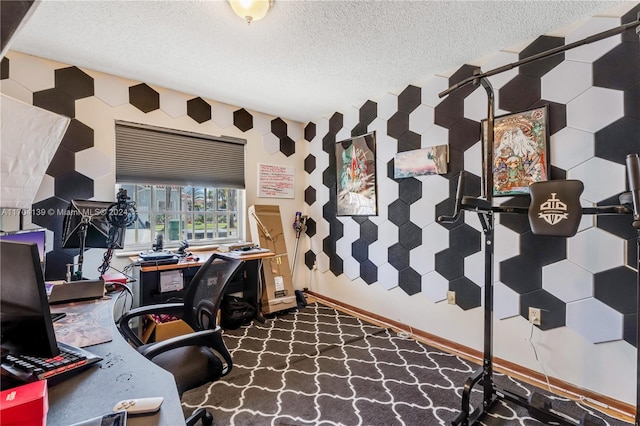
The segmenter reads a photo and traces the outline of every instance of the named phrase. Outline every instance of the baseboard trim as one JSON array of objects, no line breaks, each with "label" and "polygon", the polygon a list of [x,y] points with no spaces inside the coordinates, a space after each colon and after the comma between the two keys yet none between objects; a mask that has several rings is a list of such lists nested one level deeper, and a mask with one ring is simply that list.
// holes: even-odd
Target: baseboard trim
[{"label": "baseboard trim", "polygon": [[[494,370],[560,396],[566,397],[606,413],[624,421],[633,423],[635,419],[635,406],[589,390],[584,389],[559,379],[551,377],[547,379],[543,374],[498,357],[494,357]],[[481,365],[483,356],[482,352],[421,330],[416,329],[401,323],[364,310],[312,291],[305,292],[321,303],[347,313],[355,315],[384,327],[392,329],[397,332],[403,332],[428,345],[460,357],[471,362]]]}]

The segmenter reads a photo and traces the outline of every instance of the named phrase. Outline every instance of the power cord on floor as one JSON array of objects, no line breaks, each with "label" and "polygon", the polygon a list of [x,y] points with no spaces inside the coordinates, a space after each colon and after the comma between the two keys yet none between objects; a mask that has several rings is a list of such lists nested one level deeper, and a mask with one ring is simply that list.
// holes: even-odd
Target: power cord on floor
[{"label": "power cord on floor", "polygon": [[[542,358],[538,353],[534,343],[533,344],[534,323],[536,319],[533,315],[529,321],[531,325],[530,334],[527,340],[531,346],[536,360],[542,371],[547,385],[547,389],[550,393],[555,394],[551,388],[549,376],[546,372]],[[601,407],[601,409],[612,409],[608,406],[599,402],[581,395],[576,395],[578,398],[567,398],[570,400],[581,406],[585,411],[594,416],[603,419],[594,410],[593,404]]]},{"label": "power cord on floor", "polygon": [[534,353],[535,358],[539,365],[545,378],[547,386],[547,390],[552,393],[550,382],[548,375],[545,370],[542,358],[538,353],[535,345],[532,340],[535,326],[534,325],[534,321],[537,319],[533,316],[528,320],[531,326],[529,338],[524,340],[527,340],[531,346]]},{"label": "power cord on floor", "polygon": [[413,331],[411,326],[409,326],[409,331],[405,330],[402,330],[397,332],[397,336],[404,339],[412,339],[413,337]]}]

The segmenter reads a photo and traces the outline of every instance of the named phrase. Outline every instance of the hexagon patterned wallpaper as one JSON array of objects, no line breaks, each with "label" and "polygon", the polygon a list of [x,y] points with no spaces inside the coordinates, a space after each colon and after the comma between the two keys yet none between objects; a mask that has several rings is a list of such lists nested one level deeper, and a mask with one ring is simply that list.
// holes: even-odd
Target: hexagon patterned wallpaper
[{"label": "hexagon patterned wallpaper", "polygon": [[[310,145],[304,168],[310,179],[303,196],[315,222],[310,247],[303,258],[310,269],[316,263],[322,271],[402,290],[409,296],[421,292],[435,302],[445,301],[448,289],[456,292],[456,304],[464,310],[481,307],[484,276],[483,233],[478,217],[469,212],[454,224],[437,224],[436,217],[452,213],[458,172],[467,170],[466,195],[480,196],[482,181],[480,121],[486,117],[486,92],[470,84],[440,100],[436,94],[473,74],[475,66],[464,64],[447,78],[436,76],[422,87],[409,86],[397,95],[392,94],[306,125],[305,136]],[[625,158],[628,153],[640,151],[640,44],[637,37],[624,35],[611,38],[607,48],[587,46],[526,64],[516,69],[490,78],[496,97],[497,115],[549,105],[551,177],[578,179],[584,182],[583,206],[618,204],[617,195],[626,190]],[[494,287],[496,316],[501,319],[521,315],[526,318],[531,305],[545,311],[540,329],[546,330],[567,326],[594,343],[623,339],[636,346],[637,237],[629,215],[584,217],[578,235],[568,239],[533,235],[525,215],[502,215],[496,221]],[[342,139],[376,131],[379,216],[364,217],[336,217],[334,144]],[[601,19],[608,19],[610,28],[636,19],[640,5],[620,18],[595,18],[563,37],[541,36],[515,53],[499,52],[481,67],[487,71],[601,31]],[[393,179],[394,153],[447,143],[450,153],[448,174],[404,179]],[[499,204],[528,206],[528,196],[496,199]]]},{"label": "hexagon patterned wallpaper", "polygon": [[[64,209],[72,198],[92,198],[99,188],[113,184],[113,157],[105,146],[109,129],[80,120],[82,110],[95,107],[139,117],[142,113],[164,118],[169,128],[173,120],[185,120],[204,129],[227,129],[258,142],[265,153],[304,170],[300,185],[308,218],[306,231],[310,248],[301,255],[307,268],[340,277],[346,286],[354,279],[413,295],[420,293],[435,303],[446,303],[447,290],[455,290],[457,305],[464,310],[481,308],[484,267],[482,223],[471,212],[453,224],[438,224],[436,217],[452,213],[458,173],[467,170],[466,195],[480,196],[482,181],[482,149],[480,141],[480,121],[486,118],[486,93],[471,84],[441,99],[437,95],[451,85],[473,75],[476,65],[464,64],[446,76],[435,76],[422,86],[413,85],[307,124],[301,132],[300,124],[208,100],[10,51],[1,61],[0,78],[2,93],[73,119],[48,171],[34,208]],[[584,181],[583,206],[617,204],[617,194],[626,190],[625,155],[640,150],[640,43],[636,34],[623,34],[490,77],[496,96],[496,115],[549,105],[551,178],[570,178]],[[533,235],[525,217],[500,214],[496,221],[495,268],[495,315],[500,319],[526,315],[529,305],[545,309],[540,328],[544,331],[566,326],[594,343],[623,340],[635,346],[637,313],[635,309],[637,248],[629,217],[617,216],[583,217],[577,236],[565,240]],[[376,132],[378,216],[336,217],[336,142],[372,131]],[[541,36],[527,45],[482,59],[482,70],[491,70],[545,50],[574,42],[603,29],[603,19],[610,28],[636,19],[640,4],[622,17],[597,17],[563,35]],[[440,144],[449,145],[448,174],[404,179],[393,179],[394,154]],[[72,261],[76,251],[61,248],[61,216],[41,216],[32,221],[55,232],[53,250],[47,254],[47,279],[64,277],[63,265]],[[528,206],[526,197],[497,200],[507,205]]]},{"label": "hexagon patterned wallpaper", "polygon": [[[71,199],[93,199],[97,181],[109,176],[115,181],[112,169],[113,158],[96,147],[96,140],[109,138],[103,134],[97,135],[93,128],[76,118],[77,101],[95,97],[109,107],[129,106],[145,114],[160,110],[175,119],[187,116],[201,126],[213,122],[221,129],[235,128],[241,135],[252,130],[266,151],[284,158],[292,156],[296,152],[295,139],[301,139],[285,120],[206,100],[200,97],[189,98],[180,94],[102,74],[82,70],[78,67],[56,64],[52,67],[50,62],[15,52],[9,52],[2,60],[0,78],[3,93],[21,100],[71,118],[69,127],[47,170],[45,181],[52,180],[51,188],[42,185],[38,199],[33,207],[39,209],[60,211],[66,208]],[[46,279],[64,279],[66,270],[64,264],[72,263],[77,250],[62,248],[62,215],[46,215],[31,218],[32,222],[54,232],[53,248],[46,256]],[[173,127],[169,120],[165,127]],[[114,130],[106,128],[107,133]]]}]

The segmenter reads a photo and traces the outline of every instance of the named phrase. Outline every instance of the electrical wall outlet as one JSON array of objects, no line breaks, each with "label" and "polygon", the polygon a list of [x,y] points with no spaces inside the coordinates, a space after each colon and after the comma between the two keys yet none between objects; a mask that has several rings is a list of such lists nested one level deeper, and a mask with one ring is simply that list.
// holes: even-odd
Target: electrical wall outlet
[{"label": "electrical wall outlet", "polygon": [[448,304],[456,305],[456,296],[455,291],[448,291],[447,294],[447,300]]},{"label": "electrical wall outlet", "polygon": [[540,326],[541,324],[541,309],[539,308],[529,307],[529,313],[528,318],[530,322],[534,325],[536,325]]}]

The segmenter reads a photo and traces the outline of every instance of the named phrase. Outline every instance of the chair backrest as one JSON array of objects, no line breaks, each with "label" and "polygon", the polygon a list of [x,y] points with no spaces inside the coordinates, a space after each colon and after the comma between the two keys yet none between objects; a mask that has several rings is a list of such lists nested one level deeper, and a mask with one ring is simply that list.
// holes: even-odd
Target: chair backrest
[{"label": "chair backrest", "polygon": [[217,325],[217,315],[225,290],[243,264],[241,260],[227,258],[213,253],[200,268],[189,284],[184,297],[184,305],[185,311],[182,319],[195,330],[215,329]]},{"label": "chair backrest", "polygon": [[582,215],[582,207],[580,203],[580,196],[584,189],[583,182],[576,180],[552,180],[543,182],[537,182],[530,185],[531,202],[528,213],[530,225],[533,233],[539,235],[570,237],[576,234]]}]

